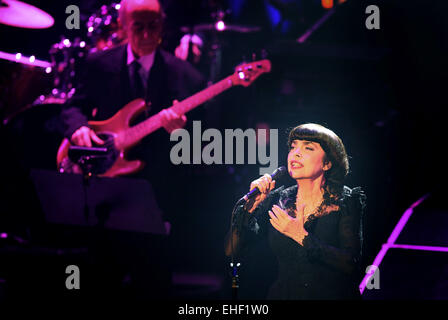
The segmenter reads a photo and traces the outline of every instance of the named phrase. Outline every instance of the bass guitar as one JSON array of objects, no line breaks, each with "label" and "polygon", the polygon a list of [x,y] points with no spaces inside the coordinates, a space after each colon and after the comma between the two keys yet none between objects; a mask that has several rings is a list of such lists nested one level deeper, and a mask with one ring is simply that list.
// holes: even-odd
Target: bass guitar
[{"label": "bass guitar", "polygon": [[[89,171],[93,174],[106,177],[112,177],[131,174],[136,172],[143,168],[144,162],[140,160],[134,160],[130,161],[125,158],[128,151],[145,137],[162,127],[161,117],[160,113],[156,114],[145,120],[131,127],[130,123],[146,109],[146,102],[142,99],[135,99],[127,104],[111,118],[103,121],[89,121],[88,125],[105,143],[100,146],[108,149],[106,155],[100,158]],[[246,87],[258,78],[261,74],[270,72],[271,68],[271,64],[269,60],[261,60],[237,66],[233,74],[199,92],[188,98],[173,105],[169,108],[179,115],[183,115],[223,92],[234,86],[240,85]],[[66,137],[62,142],[57,153],[57,165],[60,172],[80,172],[79,167],[68,158],[69,149],[72,144]]]}]

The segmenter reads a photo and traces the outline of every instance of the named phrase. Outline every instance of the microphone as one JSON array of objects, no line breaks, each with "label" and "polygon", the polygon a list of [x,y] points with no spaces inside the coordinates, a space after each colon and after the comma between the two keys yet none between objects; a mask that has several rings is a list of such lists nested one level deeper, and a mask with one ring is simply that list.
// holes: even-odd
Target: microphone
[{"label": "microphone", "polygon": [[[246,202],[250,199],[256,196],[261,193],[259,189],[257,188],[253,188],[250,192],[243,196],[238,202],[246,201]],[[280,166],[282,167],[277,168],[271,175],[272,180],[276,180],[285,174],[287,170],[286,169],[284,166]]]}]

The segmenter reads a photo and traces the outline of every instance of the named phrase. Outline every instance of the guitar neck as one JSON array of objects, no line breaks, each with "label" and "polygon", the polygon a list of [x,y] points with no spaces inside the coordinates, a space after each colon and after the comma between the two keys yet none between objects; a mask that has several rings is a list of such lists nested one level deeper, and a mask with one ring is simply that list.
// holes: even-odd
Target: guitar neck
[{"label": "guitar neck", "polygon": [[173,105],[171,109],[180,115],[184,114],[194,109],[198,106],[204,103],[223,92],[227,90],[233,86],[233,83],[230,75],[228,77],[205,89],[184,100],[183,101]]},{"label": "guitar neck", "polygon": [[[220,81],[184,100],[175,104],[169,108],[173,110],[177,115],[182,115],[194,109],[200,105],[216,96],[232,87],[234,85],[232,81],[232,76],[228,76],[228,77]],[[162,127],[162,122],[160,113],[157,114],[122,132],[121,146],[130,146],[135,144],[148,135]]]}]

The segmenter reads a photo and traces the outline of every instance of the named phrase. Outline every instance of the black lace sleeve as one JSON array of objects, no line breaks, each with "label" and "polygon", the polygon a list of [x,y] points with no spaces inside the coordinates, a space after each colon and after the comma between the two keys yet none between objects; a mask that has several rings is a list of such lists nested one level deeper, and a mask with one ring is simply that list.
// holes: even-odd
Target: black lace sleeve
[{"label": "black lace sleeve", "polygon": [[266,234],[266,226],[269,221],[269,217],[267,213],[268,208],[272,207],[272,203],[278,200],[279,194],[285,187],[280,187],[270,193],[266,199],[251,213],[249,213],[242,204],[236,209],[232,218],[232,230],[238,237],[239,245],[240,249],[247,249],[251,242],[256,241],[256,239]]},{"label": "black lace sleeve", "polygon": [[266,222],[269,220],[267,213],[268,209],[272,207],[272,203],[278,200],[279,194],[284,188],[283,186],[272,191],[264,201],[251,213],[246,210],[242,204],[237,209],[233,217],[232,223],[233,229],[239,233],[244,232],[251,232],[255,234],[259,234],[264,231]]},{"label": "black lace sleeve", "polygon": [[366,205],[366,196],[359,186],[346,193],[346,197],[341,209],[341,217],[339,223],[339,247],[330,246],[324,243],[317,237],[309,232],[303,241],[303,247],[307,250],[307,254],[310,259],[315,259],[323,262],[345,273],[351,274],[356,271],[360,267],[360,263],[362,247],[362,218]]}]

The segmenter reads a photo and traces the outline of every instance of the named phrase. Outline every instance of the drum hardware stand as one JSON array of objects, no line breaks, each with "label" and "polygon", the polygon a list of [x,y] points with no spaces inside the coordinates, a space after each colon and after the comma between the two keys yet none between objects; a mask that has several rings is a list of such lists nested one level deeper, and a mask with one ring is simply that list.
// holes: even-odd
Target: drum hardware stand
[{"label": "drum hardware stand", "polygon": [[[209,53],[210,60],[210,67],[209,82],[214,84],[219,77],[221,73],[222,61],[222,46],[219,39],[218,40],[218,35],[219,31],[215,30],[212,34],[213,39],[212,42]],[[227,12],[222,10],[218,10],[212,14],[212,18],[215,20],[215,24],[218,24],[219,22],[223,23],[225,16]]]}]

